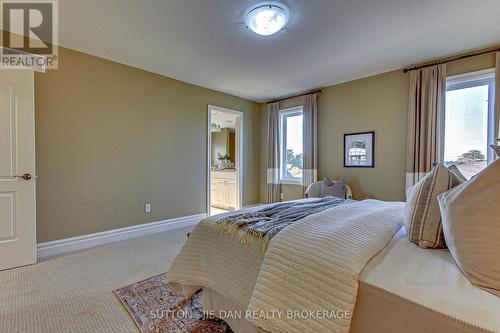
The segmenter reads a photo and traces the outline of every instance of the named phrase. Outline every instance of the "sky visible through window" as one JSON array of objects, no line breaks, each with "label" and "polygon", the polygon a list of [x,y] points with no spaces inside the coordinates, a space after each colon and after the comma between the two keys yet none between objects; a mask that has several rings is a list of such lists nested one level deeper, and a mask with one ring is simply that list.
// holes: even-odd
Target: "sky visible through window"
[{"label": "sky visible through window", "polygon": [[487,141],[488,111],[488,85],[467,88],[454,90],[446,92],[445,143],[444,158],[445,162],[453,162],[458,160],[462,154],[466,153],[472,150],[478,150],[486,157]]},{"label": "sky visible through window", "polygon": [[287,126],[286,141],[287,145],[286,150],[290,149],[293,150],[294,154],[298,154],[302,153],[303,149],[303,141],[302,143],[303,138],[302,134],[303,128],[303,121],[302,123],[303,115],[292,116],[287,118]]},{"label": "sky visible through window", "polygon": [[302,177],[303,161],[303,124],[303,115],[300,114],[286,116],[284,119],[286,122],[286,133],[284,133],[285,149],[285,158],[282,176],[286,179],[296,179]]}]

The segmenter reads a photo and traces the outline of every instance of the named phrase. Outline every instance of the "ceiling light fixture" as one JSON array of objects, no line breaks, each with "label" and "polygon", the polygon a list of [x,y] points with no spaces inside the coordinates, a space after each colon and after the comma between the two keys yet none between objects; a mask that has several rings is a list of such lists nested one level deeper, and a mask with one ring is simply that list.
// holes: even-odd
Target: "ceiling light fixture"
[{"label": "ceiling light fixture", "polygon": [[289,16],[287,11],[281,7],[274,5],[268,4],[259,6],[253,9],[246,15],[245,22],[246,26],[256,33],[260,35],[267,36],[272,35],[278,32],[284,28],[288,22]]}]

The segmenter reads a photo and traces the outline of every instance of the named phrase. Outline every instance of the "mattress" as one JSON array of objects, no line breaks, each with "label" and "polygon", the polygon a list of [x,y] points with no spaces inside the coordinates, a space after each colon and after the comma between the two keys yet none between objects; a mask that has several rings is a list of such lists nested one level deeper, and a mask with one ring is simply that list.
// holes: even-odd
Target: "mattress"
[{"label": "mattress", "polygon": [[351,327],[351,332],[383,331],[388,332],[420,332],[424,331],[455,332],[500,332],[500,298],[474,286],[470,282],[462,273],[448,250],[422,249],[408,241],[403,226],[383,250],[369,262],[360,275],[360,284],[353,321]]},{"label": "mattress", "polygon": [[[425,331],[448,332],[500,332],[500,298],[495,296],[472,285],[460,271],[448,250],[437,250],[421,249],[407,240],[405,231],[402,227],[385,248],[370,261],[361,273],[357,299],[350,332],[421,332]],[[248,298],[253,288],[248,281],[254,281],[258,270],[258,265],[247,265],[261,255],[243,248],[239,244],[235,245],[231,254],[240,257],[247,256],[244,266],[231,272],[231,281],[247,292]],[[228,282],[228,288],[223,294],[204,286],[204,305],[206,310],[244,310],[249,300],[231,297],[232,284]],[[265,332],[244,319],[222,318],[227,321],[236,333],[260,333]],[[229,273],[222,267],[217,267],[222,271],[221,278]]]}]

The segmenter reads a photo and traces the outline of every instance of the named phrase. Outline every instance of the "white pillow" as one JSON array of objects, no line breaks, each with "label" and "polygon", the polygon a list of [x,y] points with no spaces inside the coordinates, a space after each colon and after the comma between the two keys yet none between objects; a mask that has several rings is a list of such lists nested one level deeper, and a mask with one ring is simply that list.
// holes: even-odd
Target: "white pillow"
[{"label": "white pillow", "polygon": [[477,286],[500,297],[500,160],[497,160],[472,179],[460,185],[449,191],[438,196],[439,205],[441,211],[444,236],[449,249],[455,260],[467,278]]}]

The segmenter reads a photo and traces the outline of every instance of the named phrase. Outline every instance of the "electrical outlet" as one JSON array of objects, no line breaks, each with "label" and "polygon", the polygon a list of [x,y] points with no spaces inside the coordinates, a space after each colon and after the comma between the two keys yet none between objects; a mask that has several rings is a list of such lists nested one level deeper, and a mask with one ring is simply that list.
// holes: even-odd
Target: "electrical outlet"
[{"label": "electrical outlet", "polygon": [[283,200],[284,198],[284,193],[280,193],[280,199]]},{"label": "electrical outlet", "polygon": [[144,212],[147,213],[151,213],[151,205],[150,203],[146,203],[144,207]]}]

